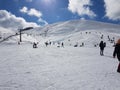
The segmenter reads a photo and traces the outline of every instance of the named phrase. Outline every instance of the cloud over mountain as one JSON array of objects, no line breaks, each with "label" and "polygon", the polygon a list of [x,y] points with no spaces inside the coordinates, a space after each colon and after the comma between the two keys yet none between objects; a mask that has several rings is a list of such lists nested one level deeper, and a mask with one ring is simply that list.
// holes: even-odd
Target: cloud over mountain
[{"label": "cloud over mountain", "polygon": [[42,13],[34,8],[31,8],[30,10],[26,7],[24,6],[21,10],[20,8],[20,12],[24,13],[28,15],[38,17],[38,18],[42,17]]},{"label": "cloud over mountain", "polygon": [[34,8],[28,9],[25,5],[24,7],[20,9],[20,12],[24,13],[30,16],[34,16],[38,18],[38,22],[43,24],[44,25],[48,24],[47,21],[42,19],[43,14],[42,13],[42,12],[37,10]]},{"label": "cloud over mountain", "polygon": [[69,0],[68,9],[70,11],[73,13],[76,13],[81,16],[86,15],[90,17],[95,17],[96,15],[90,8],[91,5],[92,7],[92,3],[91,0]]},{"label": "cloud over mountain", "polygon": [[17,17],[11,13],[5,10],[0,10],[0,25],[1,27],[15,29],[22,28],[30,26],[35,27],[39,27],[39,25],[33,22],[27,22],[24,18],[20,17]]},{"label": "cloud over mountain", "polygon": [[120,0],[104,0],[105,4],[105,9],[106,15],[105,16],[112,20],[120,20]]}]

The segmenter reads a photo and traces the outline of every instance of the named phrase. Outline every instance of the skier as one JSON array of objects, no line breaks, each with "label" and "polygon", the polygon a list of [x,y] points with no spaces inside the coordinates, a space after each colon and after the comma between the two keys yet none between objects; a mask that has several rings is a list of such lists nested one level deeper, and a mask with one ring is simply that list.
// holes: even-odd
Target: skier
[{"label": "skier", "polygon": [[51,41],[50,40],[49,45],[51,45]]},{"label": "skier", "polygon": [[64,43],[62,41],[61,46],[62,47],[64,48]]},{"label": "skier", "polygon": [[83,48],[84,44],[82,41],[82,46]]},{"label": "skier", "polygon": [[37,43],[34,42],[33,44],[33,48],[37,48]]},{"label": "skier", "polygon": [[46,48],[48,46],[48,42],[45,42]]},{"label": "skier", "polygon": [[100,49],[100,55],[103,56],[105,54],[103,54],[106,43],[105,42],[104,44],[102,40],[99,45]]},{"label": "skier", "polygon": [[117,70],[118,73],[120,73],[120,39],[119,39],[116,44],[114,50],[113,54],[113,58],[115,58],[115,56],[117,56],[119,63]]}]

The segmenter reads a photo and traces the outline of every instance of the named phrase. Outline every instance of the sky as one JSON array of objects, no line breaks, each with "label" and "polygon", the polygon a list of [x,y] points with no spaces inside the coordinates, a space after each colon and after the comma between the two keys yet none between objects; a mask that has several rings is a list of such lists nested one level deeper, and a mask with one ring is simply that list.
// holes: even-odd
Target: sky
[{"label": "sky", "polygon": [[18,28],[22,28],[28,26],[32,26],[36,27],[54,23],[59,22],[71,20],[91,20],[104,22],[116,24],[120,25],[120,0],[0,0],[0,26],[3,27],[9,28],[11,27]]}]

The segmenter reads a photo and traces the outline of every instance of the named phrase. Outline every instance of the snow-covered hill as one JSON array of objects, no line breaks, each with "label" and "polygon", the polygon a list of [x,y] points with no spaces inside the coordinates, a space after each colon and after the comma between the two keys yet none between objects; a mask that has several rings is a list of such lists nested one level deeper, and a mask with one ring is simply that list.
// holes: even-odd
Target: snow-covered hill
[{"label": "snow-covered hill", "polygon": [[[38,38],[40,42],[49,41],[60,42],[64,42],[68,45],[73,45],[77,43],[79,43],[79,45],[84,42],[84,43],[88,45],[88,44],[92,44],[92,46],[95,44],[99,43],[101,40],[105,41],[106,43],[108,40],[108,35],[111,39],[115,38],[115,42],[120,36],[120,25],[111,24],[107,23],[98,22],[94,21],[82,20],[75,20],[71,21],[61,22],[57,23],[48,25],[43,27],[37,28],[34,29],[34,30],[26,32],[27,33],[33,34],[33,33],[38,36],[42,36],[41,37],[37,37],[37,40]],[[102,39],[101,38],[102,35],[105,37]]]},{"label": "snow-covered hill", "polygon": [[[114,48],[113,46],[115,41],[119,38],[120,38],[120,26],[118,25],[109,24],[97,22],[89,21],[81,21],[77,20],[79,21],[70,21],[57,23],[38,28],[34,28],[34,30],[27,31],[26,30],[22,36],[23,43],[24,42],[39,42],[38,47],[39,48],[33,48],[32,44],[28,43],[17,45],[17,43],[19,40],[19,35],[10,38],[2,44],[0,42],[0,90],[120,90],[120,74],[116,72],[118,62],[117,58],[113,59],[112,56]],[[104,52],[104,56],[100,56],[98,44],[101,40],[105,41],[107,45]],[[58,41],[59,43],[64,42],[64,48],[58,48]],[[52,42],[52,44],[47,47],[44,44],[45,41]],[[8,34],[8,30],[1,29],[1,35],[3,35],[2,33],[6,30],[5,34],[9,35]],[[77,44],[79,46],[77,47],[72,47]],[[15,32],[11,33],[11,30],[9,34],[15,34]],[[84,46],[80,47],[83,42]],[[15,43],[11,45],[10,43]]]},{"label": "snow-covered hill", "polygon": [[100,56],[99,53],[99,48],[89,47],[83,47],[79,48],[69,47],[65,46],[65,48],[57,48],[56,46],[52,46],[46,47],[38,44],[38,48],[34,49],[31,44],[23,44],[19,45],[15,44],[13,45],[0,45],[0,90],[120,90],[120,84],[119,86],[120,80],[120,74],[116,72],[118,61],[117,59],[112,58],[113,48],[109,48],[109,47],[105,48],[104,56]]},{"label": "snow-covered hill", "polygon": [[[58,22],[59,23],[50,24],[46,26],[42,27],[38,27],[30,30],[28,31],[23,32],[27,34],[28,35],[23,35],[23,41],[27,41],[28,38],[28,41],[32,42],[36,41],[34,42],[40,42],[42,44],[46,41],[61,42],[65,42],[67,46],[68,45],[72,45],[72,46],[76,44],[77,42],[80,46],[81,43],[85,43],[86,45],[90,45],[94,46],[94,45],[99,43],[101,40],[105,41],[106,43],[108,40],[108,35],[112,41],[113,37],[115,40],[116,41],[120,36],[120,25],[111,24],[107,23],[93,21],[83,20],[72,20],[74,21]],[[19,36],[17,37],[15,37],[15,39],[12,38],[13,42],[15,40],[16,41],[14,42],[19,41]],[[105,37],[102,39],[101,38],[102,35]]]},{"label": "snow-covered hill", "polygon": [[[3,42],[8,43],[18,43],[19,41],[20,36],[16,34],[16,32],[12,30],[1,27],[0,28],[0,44],[2,40],[2,44]],[[22,40],[25,42],[38,42],[34,37],[30,36],[26,35],[28,34],[23,34],[22,36]],[[17,33],[18,33],[18,32],[17,31]]]},{"label": "snow-covered hill", "polygon": [[81,31],[88,30],[95,30],[112,32],[116,33],[114,32],[119,33],[120,33],[120,25],[113,24],[100,22],[87,20],[70,20],[72,21],[60,22],[48,25],[44,27],[36,28],[36,30],[44,33],[44,31],[48,31],[48,33],[55,35],[63,34],[67,34]]}]

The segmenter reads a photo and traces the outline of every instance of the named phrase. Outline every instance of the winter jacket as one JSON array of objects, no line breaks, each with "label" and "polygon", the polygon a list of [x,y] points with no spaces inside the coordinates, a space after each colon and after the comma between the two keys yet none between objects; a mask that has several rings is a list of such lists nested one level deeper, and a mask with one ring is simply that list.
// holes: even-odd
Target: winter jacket
[{"label": "winter jacket", "polygon": [[120,44],[116,44],[115,47],[113,54],[113,58],[114,57],[117,55],[118,60],[120,61]]},{"label": "winter jacket", "polygon": [[102,40],[99,45],[100,49],[103,50],[104,50],[105,46]]}]

